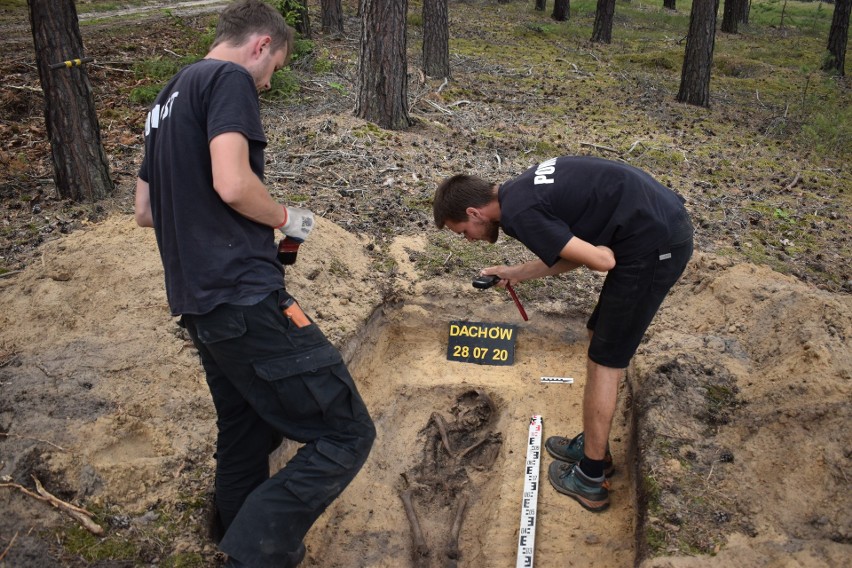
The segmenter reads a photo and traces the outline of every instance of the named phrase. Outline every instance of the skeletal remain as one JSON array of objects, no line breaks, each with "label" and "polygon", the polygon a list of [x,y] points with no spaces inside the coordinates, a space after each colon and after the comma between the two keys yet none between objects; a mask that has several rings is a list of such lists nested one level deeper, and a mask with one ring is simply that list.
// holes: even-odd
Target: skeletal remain
[{"label": "skeletal remain", "polygon": [[455,568],[457,565],[457,561],[460,557],[460,551],[458,545],[459,537],[463,520],[463,516],[467,503],[468,499],[466,495],[462,495],[457,505],[454,521],[450,532],[450,536],[446,551],[446,555],[447,559],[446,568]]},{"label": "skeletal remain", "polygon": [[[468,474],[468,467],[484,470],[491,468],[498,455],[502,440],[501,432],[488,431],[480,434],[496,415],[496,406],[489,396],[481,390],[473,389],[460,393],[452,410],[453,418],[450,422],[439,412],[432,413],[423,431],[425,440],[423,460],[409,472],[401,474],[404,484],[400,494],[410,526],[414,547],[412,553],[414,568],[456,568],[461,557],[459,542],[465,511],[476,491]],[[415,502],[433,514],[440,513],[440,506],[455,511],[441,532],[447,535],[445,549],[435,555],[430,549],[416,510]]]},{"label": "skeletal remain", "polygon": [[406,514],[410,524],[415,545],[413,554],[416,568],[425,568],[429,566],[428,558],[430,554],[428,546],[425,539],[411,499],[412,492],[409,488],[401,492],[401,496]]}]

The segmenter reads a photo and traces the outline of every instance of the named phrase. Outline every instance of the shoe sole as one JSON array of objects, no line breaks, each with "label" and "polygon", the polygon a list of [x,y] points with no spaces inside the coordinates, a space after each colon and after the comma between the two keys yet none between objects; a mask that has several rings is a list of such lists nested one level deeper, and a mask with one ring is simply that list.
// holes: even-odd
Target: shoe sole
[{"label": "shoe sole", "polygon": [[568,491],[561,486],[553,482],[549,475],[548,477],[548,478],[552,487],[560,493],[575,499],[582,507],[592,512],[601,512],[607,509],[610,505],[609,499],[602,501],[593,501],[584,497],[581,495]]},{"label": "shoe sole", "polygon": [[[578,462],[569,460],[562,456],[554,452],[548,447],[545,444],[545,448],[548,454],[555,459],[564,463],[573,464]],[[609,468],[605,469],[604,474],[606,478],[612,477],[616,472],[615,466],[610,466]]]}]

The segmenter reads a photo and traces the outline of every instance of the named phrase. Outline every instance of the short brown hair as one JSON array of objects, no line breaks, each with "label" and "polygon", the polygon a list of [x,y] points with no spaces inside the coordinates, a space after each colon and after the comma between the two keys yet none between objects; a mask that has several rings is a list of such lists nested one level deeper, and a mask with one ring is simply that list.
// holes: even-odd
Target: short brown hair
[{"label": "short brown hair", "polygon": [[227,43],[237,46],[243,45],[253,33],[268,34],[272,39],[270,47],[274,53],[286,47],[288,56],[292,53],[294,38],[294,31],[286,22],[281,14],[272,6],[261,0],[239,0],[228,5],[220,14],[216,29],[216,34],[211,48],[223,43]]},{"label": "short brown hair", "polygon": [[469,207],[483,207],[497,198],[494,188],[494,184],[476,176],[460,174],[444,180],[437,188],[433,202],[433,213],[436,226],[440,229],[444,227],[447,221],[460,222],[468,220],[468,215],[465,210]]}]

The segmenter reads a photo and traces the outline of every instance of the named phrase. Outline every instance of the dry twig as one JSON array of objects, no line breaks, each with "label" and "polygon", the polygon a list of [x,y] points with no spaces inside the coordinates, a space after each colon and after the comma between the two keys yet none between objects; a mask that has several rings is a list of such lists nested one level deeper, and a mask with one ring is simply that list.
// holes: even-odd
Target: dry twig
[{"label": "dry twig", "polygon": [[0,555],[0,563],[5,557],[9,551],[12,547],[19,533],[19,531],[13,535],[13,536],[5,550]]},{"label": "dry twig", "polygon": [[26,437],[10,433],[0,433],[0,436],[2,436],[24,440],[29,440],[44,443],[54,447],[61,451],[68,451],[68,450],[56,444],[46,440],[36,438]]},{"label": "dry twig", "polygon": [[92,520],[93,514],[86,510],[64,501],[56,497],[47,491],[36,477],[32,475],[38,493],[34,493],[21,485],[16,483],[0,483],[0,487],[8,487],[17,489],[25,494],[38,500],[46,502],[63,511],[78,521],[85,528],[91,533],[99,536],[104,533],[104,529]]}]

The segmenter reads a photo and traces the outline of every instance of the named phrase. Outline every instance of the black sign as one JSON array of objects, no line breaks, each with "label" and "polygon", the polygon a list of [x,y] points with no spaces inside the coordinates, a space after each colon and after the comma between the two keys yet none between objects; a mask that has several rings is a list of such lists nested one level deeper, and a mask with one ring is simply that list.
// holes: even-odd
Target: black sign
[{"label": "black sign", "polygon": [[514,361],[514,349],[517,330],[515,325],[454,321],[450,323],[447,356],[447,360],[489,365],[512,365]]}]

